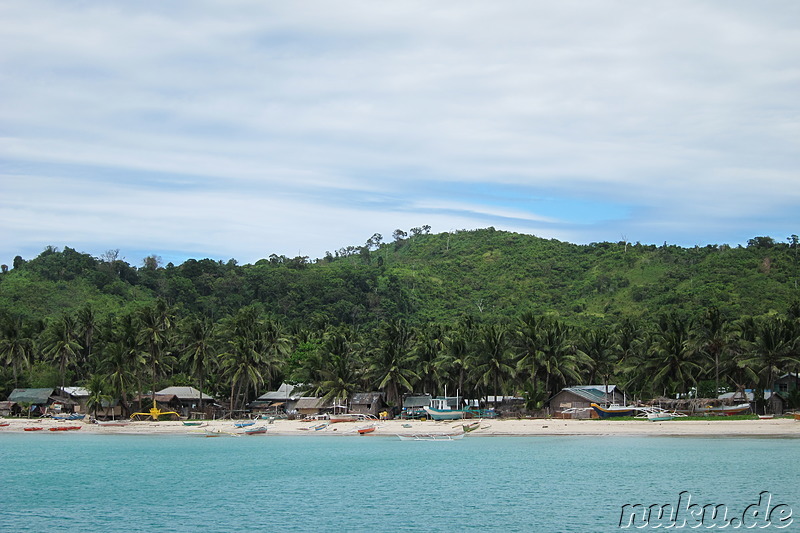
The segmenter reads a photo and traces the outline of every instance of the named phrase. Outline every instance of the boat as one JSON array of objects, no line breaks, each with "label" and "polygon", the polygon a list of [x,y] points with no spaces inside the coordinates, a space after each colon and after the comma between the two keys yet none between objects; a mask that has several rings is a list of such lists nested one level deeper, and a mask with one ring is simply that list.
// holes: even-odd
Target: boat
[{"label": "boat", "polygon": [[204,430],[204,437],[215,437],[232,436],[237,437],[241,435],[235,433],[223,431],[219,429],[214,428],[214,429],[208,428]]},{"label": "boat", "polygon": [[373,432],[376,430],[376,426],[372,425],[373,426],[361,427],[363,428],[358,428],[357,431],[359,435],[365,435]]},{"label": "boat", "polygon": [[456,420],[464,418],[468,418],[471,414],[469,409],[452,409],[447,402],[447,398],[432,398],[430,406],[424,406],[423,409],[430,418],[434,420]]},{"label": "boat", "polygon": [[323,423],[311,427],[312,430],[318,431],[323,430],[327,428],[329,424],[327,423]]},{"label": "boat", "polygon": [[194,427],[198,426],[202,426],[205,422],[199,421],[182,421],[183,426],[190,426]]},{"label": "boat", "polygon": [[28,427],[24,427],[23,430],[26,431],[40,431],[44,429],[43,427],[30,426]]},{"label": "boat", "polygon": [[448,441],[459,440],[464,437],[464,433],[459,433],[457,434],[431,434],[397,435],[400,440],[405,441]]},{"label": "boat", "polygon": [[652,412],[648,413],[647,417],[649,421],[654,422],[669,421],[674,419],[674,414],[667,412]]},{"label": "boat", "polygon": [[479,421],[476,421],[469,424],[464,424],[463,423],[462,428],[465,433],[471,432],[480,428],[481,423],[480,419]]},{"label": "boat", "polygon": [[695,410],[694,414],[708,414],[723,415],[727,416],[743,414],[750,410],[750,403],[741,403],[743,404],[731,405],[725,405],[713,407],[712,406],[702,407]]},{"label": "boat", "polygon": [[769,420],[774,418],[774,415],[770,414],[766,414],[762,415],[758,415],[758,418],[764,420]]},{"label": "boat", "polygon": [[255,421],[244,421],[242,422],[238,422],[234,423],[234,426],[238,428],[242,428],[252,426],[255,424]]},{"label": "boat", "polygon": [[10,425],[10,423],[8,422],[0,422],[0,427],[6,427]]},{"label": "boat", "polygon": [[245,435],[257,435],[266,434],[266,433],[268,429],[266,426],[257,426],[259,427],[255,427],[247,428],[244,432]]},{"label": "boat", "polygon": [[607,407],[602,407],[595,403],[591,403],[590,405],[601,418],[607,418],[620,417],[633,416],[638,412],[638,408],[633,406],[629,406],[611,405]]},{"label": "boat", "polygon": [[65,415],[53,416],[52,419],[55,420],[63,420],[68,421],[81,420],[85,418],[85,414],[80,414],[75,413],[68,415],[63,416]]},{"label": "boat", "polygon": [[52,427],[48,429],[51,431],[65,431],[80,430],[82,426],[56,426],[58,427]]},{"label": "boat", "polygon": [[341,413],[337,414],[329,414],[329,423],[335,423],[352,422],[360,420],[364,415],[353,413]]}]

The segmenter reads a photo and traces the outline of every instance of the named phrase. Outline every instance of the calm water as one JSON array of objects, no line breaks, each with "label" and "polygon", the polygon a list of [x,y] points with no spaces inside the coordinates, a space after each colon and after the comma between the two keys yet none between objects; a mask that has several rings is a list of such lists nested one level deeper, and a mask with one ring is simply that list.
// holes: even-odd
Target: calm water
[{"label": "calm water", "polygon": [[471,438],[450,442],[405,442],[385,437],[281,437],[269,436],[211,439],[192,436],[125,436],[0,433],[0,531],[154,532],[301,531],[488,531],[563,532],[622,531],[617,528],[623,503],[677,503],[678,493],[686,490],[700,503],[722,503],[737,511],[757,502],[760,491],[771,491],[773,498],[798,510],[794,529],[800,525],[800,467],[796,458],[800,439],[728,439],[599,437]]}]

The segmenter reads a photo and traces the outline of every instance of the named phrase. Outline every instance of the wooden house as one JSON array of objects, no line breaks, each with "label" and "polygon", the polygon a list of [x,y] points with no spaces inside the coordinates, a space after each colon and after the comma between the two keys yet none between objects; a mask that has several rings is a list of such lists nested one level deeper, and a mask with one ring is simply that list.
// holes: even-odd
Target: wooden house
[{"label": "wooden house", "polygon": [[214,404],[214,398],[192,387],[186,386],[171,386],[156,392],[156,396],[173,397],[170,406],[184,417],[198,418],[198,415],[202,415],[205,408]]},{"label": "wooden house", "polygon": [[0,416],[19,416],[22,410],[22,408],[18,403],[11,401],[0,401]]},{"label": "wooden house", "polygon": [[368,392],[364,393],[357,393],[353,394],[350,400],[350,405],[349,409],[350,413],[378,416],[381,411],[383,411],[386,405],[384,399],[384,393],[380,392]]},{"label": "wooden house", "polygon": [[325,403],[322,398],[312,397],[302,397],[296,401],[295,408],[297,414],[304,416],[315,416],[321,414],[325,409]]},{"label": "wooden house", "polygon": [[24,410],[23,414],[37,416],[45,414],[54,402],[53,393],[55,389],[49,388],[22,388],[20,389],[14,389],[8,397],[7,401],[18,404]]},{"label": "wooden house", "polygon": [[613,404],[625,404],[625,395],[619,388],[614,385],[587,385],[585,386],[577,386],[564,388],[548,400],[549,408],[553,414],[559,414],[568,409],[589,409],[592,403],[596,403],[600,405]]}]

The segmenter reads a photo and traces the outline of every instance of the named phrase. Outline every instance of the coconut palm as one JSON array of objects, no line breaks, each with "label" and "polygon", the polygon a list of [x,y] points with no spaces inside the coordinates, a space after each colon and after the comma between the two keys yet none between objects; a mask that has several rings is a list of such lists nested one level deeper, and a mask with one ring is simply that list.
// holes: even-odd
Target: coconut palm
[{"label": "coconut palm", "polygon": [[148,355],[151,372],[151,389],[152,399],[155,404],[155,397],[157,378],[159,370],[166,362],[166,358],[169,354],[169,350],[174,320],[173,314],[164,300],[158,299],[155,304],[141,309],[138,316],[139,332],[139,340],[145,348]]},{"label": "coconut palm", "polygon": [[44,353],[53,359],[58,362],[60,381],[62,390],[65,385],[65,377],[66,371],[70,363],[74,361],[81,347],[77,339],[76,328],[76,322],[74,318],[65,314],[57,321],[49,325],[45,332],[44,349]]},{"label": "coconut palm", "polygon": [[0,361],[11,367],[13,375],[14,388],[18,388],[18,377],[19,373],[30,366],[33,349],[33,341],[24,334],[22,319],[18,318],[14,319],[9,317],[0,324]]},{"label": "coconut palm", "polygon": [[511,352],[506,329],[496,325],[490,325],[481,329],[478,339],[478,347],[473,371],[481,384],[493,387],[495,408],[501,394],[503,385],[508,379],[513,377],[515,373],[514,361]]},{"label": "coconut palm", "polygon": [[215,361],[214,352],[214,324],[208,319],[196,318],[189,321],[183,334],[184,341],[183,352],[183,359],[191,374],[198,378],[199,386],[198,406],[199,410],[203,411],[202,399],[205,377],[209,369]]},{"label": "coconut palm", "polygon": [[93,374],[90,378],[86,385],[89,392],[89,396],[87,400],[87,407],[92,413],[95,418],[97,417],[97,410],[102,407],[103,403],[109,404],[114,398],[108,393],[109,386],[103,378],[97,374]]},{"label": "coconut palm", "polygon": [[667,393],[685,393],[690,385],[696,385],[698,376],[702,370],[702,366],[698,362],[696,349],[693,345],[691,335],[692,321],[672,314],[663,317],[660,321],[646,366],[651,376],[651,383],[655,390]]},{"label": "coconut palm", "polygon": [[413,391],[412,382],[418,380],[419,376],[413,371],[414,361],[413,349],[414,331],[402,320],[390,320],[382,331],[378,347],[370,353],[371,361],[368,368],[368,373],[373,379],[377,387],[386,392],[387,403],[391,405],[400,405],[400,390]]}]

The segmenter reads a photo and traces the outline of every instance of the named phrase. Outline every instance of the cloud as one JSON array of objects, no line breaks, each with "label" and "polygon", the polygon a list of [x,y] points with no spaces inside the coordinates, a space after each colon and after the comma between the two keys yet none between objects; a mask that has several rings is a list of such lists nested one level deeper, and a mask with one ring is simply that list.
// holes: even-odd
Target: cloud
[{"label": "cloud", "polygon": [[363,2],[145,2],[130,4],[42,2],[0,6],[0,218],[4,256],[37,252],[48,244],[81,245],[97,255],[107,248],[151,250],[165,256],[209,255],[250,261],[275,253],[321,256],[325,250],[362,242],[371,234],[430,223],[434,231],[489,226],[581,242],[618,239],[621,232],[641,242],[741,242],[762,231],[796,232],[798,145],[799,41],[794,26],[799,7],[787,0],[757,6],[744,2],[676,2],[657,4],[558,2],[409,2],[386,4]]}]

